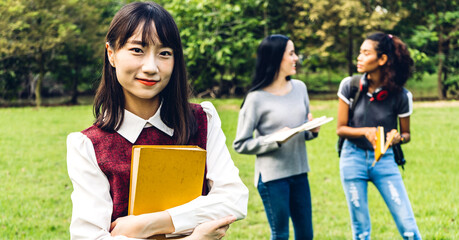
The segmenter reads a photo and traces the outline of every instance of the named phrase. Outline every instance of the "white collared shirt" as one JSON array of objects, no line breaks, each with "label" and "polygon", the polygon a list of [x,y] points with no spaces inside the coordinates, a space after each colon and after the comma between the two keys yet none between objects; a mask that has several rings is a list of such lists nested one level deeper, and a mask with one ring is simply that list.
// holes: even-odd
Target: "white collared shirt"
[{"label": "white collared shirt", "polygon": [[[210,191],[207,196],[201,196],[186,204],[167,210],[172,219],[176,233],[186,232],[191,230],[201,223],[211,220],[233,215],[240,219],[244,218],[247,214],[248,190],[239,177],[239,170],[235,167],[225,143],[226,138],[221,128],[221,122],[215,107],[209,102],[200,103],[207,116],[208,124],[207,132],[207,177]],[[80,132],[70,133],[67,139],[67,159],[68,173],[73,185],[74,190],[71,196],[73,204],[72,220],[70,227],[71,239],[130,239],[123,236],[111,237],[109,232],[113,207],[108,179],[98,166],[93,145],[90,139]],[[145,120],[126,110],[122,124],[117,132],[131,143],[135,142],[144,128],[154,126],[171,137],[174,131],[162,122],[158,109],[157,113],[149,119]]]}]

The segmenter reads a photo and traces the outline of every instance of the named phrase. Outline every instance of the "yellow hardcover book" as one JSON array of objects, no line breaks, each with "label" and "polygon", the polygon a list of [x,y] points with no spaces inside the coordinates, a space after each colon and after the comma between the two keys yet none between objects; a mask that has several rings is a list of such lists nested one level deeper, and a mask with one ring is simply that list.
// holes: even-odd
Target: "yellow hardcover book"
[{"label": "yellow hardcover book", "polygon": [[394,129],[389,132],[386,141],[386,137],[384,133],[384,127],[378,125],[377,130],[376,137],[376,141],[375,146],[376,144],[375,153],[375,159],[372,165],[373,166],[374,166],[376,162],[380,160],[380,159],[385,153],[389,147],[393,140],[397,132],[398,131]]},{"label": "yellow hardcover book", "polygon": [[384,153],[384,144],[385,140],[384,131],[384,127],[378,125],[376,135],[376,139],[375,146],[376,144],[375,153],[375,161],[379,161],[379,160]]},{"label": "yellow hardcover book", "polygon": [[193,200],[201,195],[203,186],[206,157],[206,150],[195,146],[165,145],[134,145],[132,152],[129,201],[128,210],[128,215],[136,215],[161,211],[184,204]]}]

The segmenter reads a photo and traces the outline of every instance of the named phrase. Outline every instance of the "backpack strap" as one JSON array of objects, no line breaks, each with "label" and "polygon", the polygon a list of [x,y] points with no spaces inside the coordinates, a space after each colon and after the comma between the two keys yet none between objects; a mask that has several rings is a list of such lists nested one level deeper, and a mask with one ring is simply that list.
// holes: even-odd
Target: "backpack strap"
[{"label": "backpack strap", "polygon": [[[354,109],[356,104],[359,99],[361,91],[360,90],[360,80],[362,76],[363,75],[353,75],[351,78],[351,91],[349,107],[348,126],[349,122],[352,117]],[[338,154],[339,158],[341,154],[341,152],[345,138],[343,137],[339,137],[338,140],[336,147]]]},{"label": "backpack strap", "polygon": [[363,75],[353,75],[351,78],[351,93],[350,100],[349,113],[348,122],[352,118],[353,112],[357,103],[358,99],[359,101],[361,91],[360,90],[360,80],[362,76]]}]

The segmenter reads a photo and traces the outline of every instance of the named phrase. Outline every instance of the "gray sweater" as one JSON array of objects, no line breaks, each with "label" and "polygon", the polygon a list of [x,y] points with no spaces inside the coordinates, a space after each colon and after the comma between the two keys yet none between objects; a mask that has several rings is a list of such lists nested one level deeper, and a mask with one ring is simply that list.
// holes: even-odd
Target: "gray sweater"
[{"label": "gray sweater", "polygon": [[263,182],[266,182],[309,172],[309,168],[305,144],[305,140],[310,140],[317,136],[308,131],[296,135],[280,146],[277,142],[271,142],[265,141],[268,135],[277,131],[285,127],[294,128],[308,121],[307,116],[309,112],[309,99],[306,86],[302,81],[291,79],[292,89],[287,95],[280,96],[274,95],[268,92],[261,90],[250,92],[247,96],[244,104],[239,113],[237,132],[233,147],[238,153],[249,154],[256,154],[255,171],[255,186],[257,186],[259,177],[261,174]]}]

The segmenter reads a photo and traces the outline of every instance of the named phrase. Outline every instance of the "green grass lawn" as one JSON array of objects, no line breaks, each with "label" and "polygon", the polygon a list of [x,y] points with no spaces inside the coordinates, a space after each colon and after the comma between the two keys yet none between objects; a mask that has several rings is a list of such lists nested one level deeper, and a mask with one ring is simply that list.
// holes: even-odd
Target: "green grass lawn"
[{"label": "green grass lawn", "polygon": [[[71,216],[71,203],[70,196],[72,188],[66,169],[66,137],[68,133],[82,130],[91,125],[93,119],[91,105],[70,107],[45,107],[38,110],[33,108],[4,108],[0,110],[0,239],[69,239],[68,228]],[[459,181],[458,173],[459,141],[459,104],[455,102],[444,102],[440,104],[432,103],[416,103],[412,119],[412,143],[403,146],[408,164],[402,173],[421,233],[425,239],[459,239],[458,223]],[[347,207],[339,178],[338,158],[334,147],[337,139],[335,132],[336,120],[322,127],[319,138],[307,143],[311,169],[309,176],[312,194],[314,228],[316,239],[351,239],[351,232]],[[248,218],[235,223],[231,226],[226,239],[269,239],[269,229],[261,201],[253,184],[253,169],[255,156],[239,155],[232,150],[231,144],[235,136],[240,99],[212,100],[219,112],[229,148],[242,179],[250,191]],[[382,199],[375,188],[370,185],[369,194],[372,222],[372,238],[377,239],[399,239],[395,225]],[[336,117],[336,101],[312,101],[311,106],[313,113],[316,117],[323,115]]]}]

